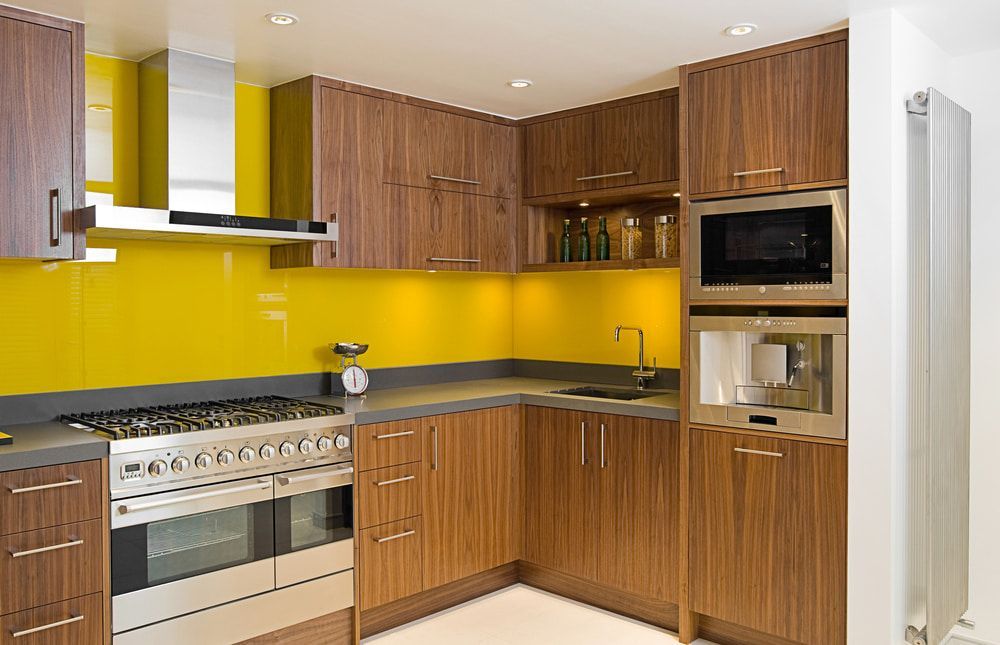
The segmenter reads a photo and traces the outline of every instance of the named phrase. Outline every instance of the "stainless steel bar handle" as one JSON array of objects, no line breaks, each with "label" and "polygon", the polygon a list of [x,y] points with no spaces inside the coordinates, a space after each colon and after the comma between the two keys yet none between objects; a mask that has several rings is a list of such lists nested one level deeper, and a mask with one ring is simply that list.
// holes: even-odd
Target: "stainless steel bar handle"
[{"label": "stainless steel bar handle", "polygon": [[575,181],[579,182],[598,179],[632,175],[636,173],[633,169],[627,171],[623,171],[589,176],[577,177]]},{"label": "stainless steel bar handle", "polygon": [[446,181],[472,185],[481,185],[481,182],[477,180],[466,179],[432,174],[429,174],[428,177],[435,180]]},{"label": "stainless steel bar handle", "polygon": [[300,475],[278,475],[276,478],[281,485],[288,485],[311,480],[326,478],[334,478],[345,475],[351,474],[355,471],[353,467],[346,467],[341,469]]},{"label": "stainless steel bar handle", "polygon": [[65,481],[47,484],[18,488],[9,488],[10,494],[20,494],[30,492],[59,488],[69,486],[78,485],[83,483],[82,479],[69,475]]},{"label": "stainless steel bar handle", "polygon": [[734,448],[735,452],[758,455],[773,457],[782,457],[785,455],[783,453],[767,451],[751,449],[741,448]]},{"label": "stainless steel bar handle", "polygon": [[61,198],[61,190],[57,188],[50,191],[49,205],[50,209],[50,246],[57,246],[60,244],[62,235],[62,221]]},{"label": "stainless steel bar handle", "polygon": [[67,619],[28,629],[15,632],[12,632],[12,637],[17,638],[47,630],[84,620],[85,616],[83,614],[78,616],[73,616]]},{"label": "stainless steel bar handle", "polygon": [[378,440],[408,436],[414,435],[416,431],[405,431],[399,432],[386,434],[382,435],[374,435],[374,439]]},{"label": "stainless steel bar handle", "polygon": [[601,456],[600,454],[601,463],[601,467],[603,470],[606,466],[605,451],[605,441],[606,427],[604,423],[601,423],[600,425],[601,431],[600,446]]},{"label": "stainless steel bar handle", "polygon": [[431,470],[435,471],[438,470],[438,430],[437,426],[431,426],[432,435],[433,447],[432,461]]},{"label": "stainless steel bar handle", "polygon": [[408,530],[401,533],[385,537],[374,537],[374,541],[379,544],[390,541],[409,536],[413,535],[417,532],[414,530]]},{"label": "stainless steel bar handle", "polygon": [[585,434],[586,422],[581,420],[580,426],[581,448],[581,458],[580,462],[582,466],[586,466],[586,451]]},{"label": "stainless steel bar handle", "polygon": [[221,490],[198,493],[176,498],[131,504],[122,504],[119,508],[119,514],[125,514],[137,511],[184,503],[197,500],[229,495],[235,493],[268,489],[272,487],[271,479],[260,480],[256,483]]},{"label": "stainless steel bar handle", "polygon": [[426,261],[441,262],[464,263],[479,263],[482,261],[477,258],[458,258],[436,257],[428,257]]},{"label": "stainless steel bar handle", "polygon": [[409,475],[391,480],[380,481],[374,482],[376,486],[381,487],[414,480],[416,477],[413,475]]},{"label": "stainless steel bar handle", "polygon": [[733,172],[733,177],[739,177],[763,174],[784,172],[784,168],[780,167],[773,168],[761,169],[755,170]]},{"label": "stainless steel bar handle", "polygon": [[81,545],[85,542],[81,539],[79,539],[44,547],[21,551],[11,551],[11,557],[16,558],[23,557],[41,553],[53,551]]}]

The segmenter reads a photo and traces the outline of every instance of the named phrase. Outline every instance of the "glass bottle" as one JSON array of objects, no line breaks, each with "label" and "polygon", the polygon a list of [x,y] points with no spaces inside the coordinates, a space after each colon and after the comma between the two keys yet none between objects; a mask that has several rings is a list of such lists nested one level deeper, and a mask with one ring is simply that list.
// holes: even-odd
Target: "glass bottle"
[{"label": "glass bottle", "polygon": [[564,228],[560,243],[560,251],[559,262],[571,262],[571,250],[570,219],[564,219]]},{"label": "glass bottle", "polygon": [[596,247],[597,260],[610,260],[610,238],[607,229],[606,217],[602,216],[599,219],[599,229],[596,242]]},{"label": "glass bottle", "polygon": [[588,217],[581,217],[580,222],[580,230],[578,240],[578,260],[585,262],[590,260],[590,240],[588,226]]}]

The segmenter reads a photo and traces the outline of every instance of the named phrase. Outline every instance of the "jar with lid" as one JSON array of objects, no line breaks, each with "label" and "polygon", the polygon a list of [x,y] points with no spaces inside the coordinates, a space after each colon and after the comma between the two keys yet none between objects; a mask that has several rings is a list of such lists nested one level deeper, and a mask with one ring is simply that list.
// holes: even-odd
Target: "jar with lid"
[{"label": "jar with lid", "polygon": [[670,214],[656,217],[655,224],[655,253],[657,258],[675,258],[679,256],[679,242],[677,220],[676,215]]},{"label": "jar with lid", "polygon": [[639,259],[641,255],[642,245],[642,231],[639,218],[624,218],[621,224],[621,256],[622,260],[632,260]]}]

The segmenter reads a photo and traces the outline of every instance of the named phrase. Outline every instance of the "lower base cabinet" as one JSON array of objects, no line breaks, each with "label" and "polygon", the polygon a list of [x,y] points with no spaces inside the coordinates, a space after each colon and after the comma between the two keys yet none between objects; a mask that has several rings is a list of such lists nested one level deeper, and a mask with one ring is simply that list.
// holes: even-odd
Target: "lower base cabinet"
[{"label": "lower base cabinet", "polygon": [[103,597],[100,592],[76,598],[46,605],[0,617],[0,645],[29,645],[92,644],[102,643],[104,639],[103,626]]},{"label": "lower base cabinet", "polygon": [[847,447],[712,431],[692,430],[690,437],[690,610],[796,642],[826,645],[846,642],[846,505]]},{"label": "lower base cabinet", "polygon": [[421,553],[421,543],[424,537],[421,527],[421,518],[417,517],[389,523],[360,531],[360,607],[362,611],[412,595],[421,591],[423,587]]}]

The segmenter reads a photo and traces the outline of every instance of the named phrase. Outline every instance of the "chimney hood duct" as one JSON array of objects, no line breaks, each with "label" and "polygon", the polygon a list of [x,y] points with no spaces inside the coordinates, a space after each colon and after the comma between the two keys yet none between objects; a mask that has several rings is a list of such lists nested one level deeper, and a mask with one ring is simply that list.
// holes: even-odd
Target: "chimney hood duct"
[{"label": "chimney hood duct", "polygon": [[87,235],[96,238],[213,242],[228,244],[278,245],[305,242],[335,242],[338,238],[337,224],[300,219],[261,218],[235,215],[235,63],[168,48],[139,62],[139,208],[101,205],[91,206],[83,210]]}]

